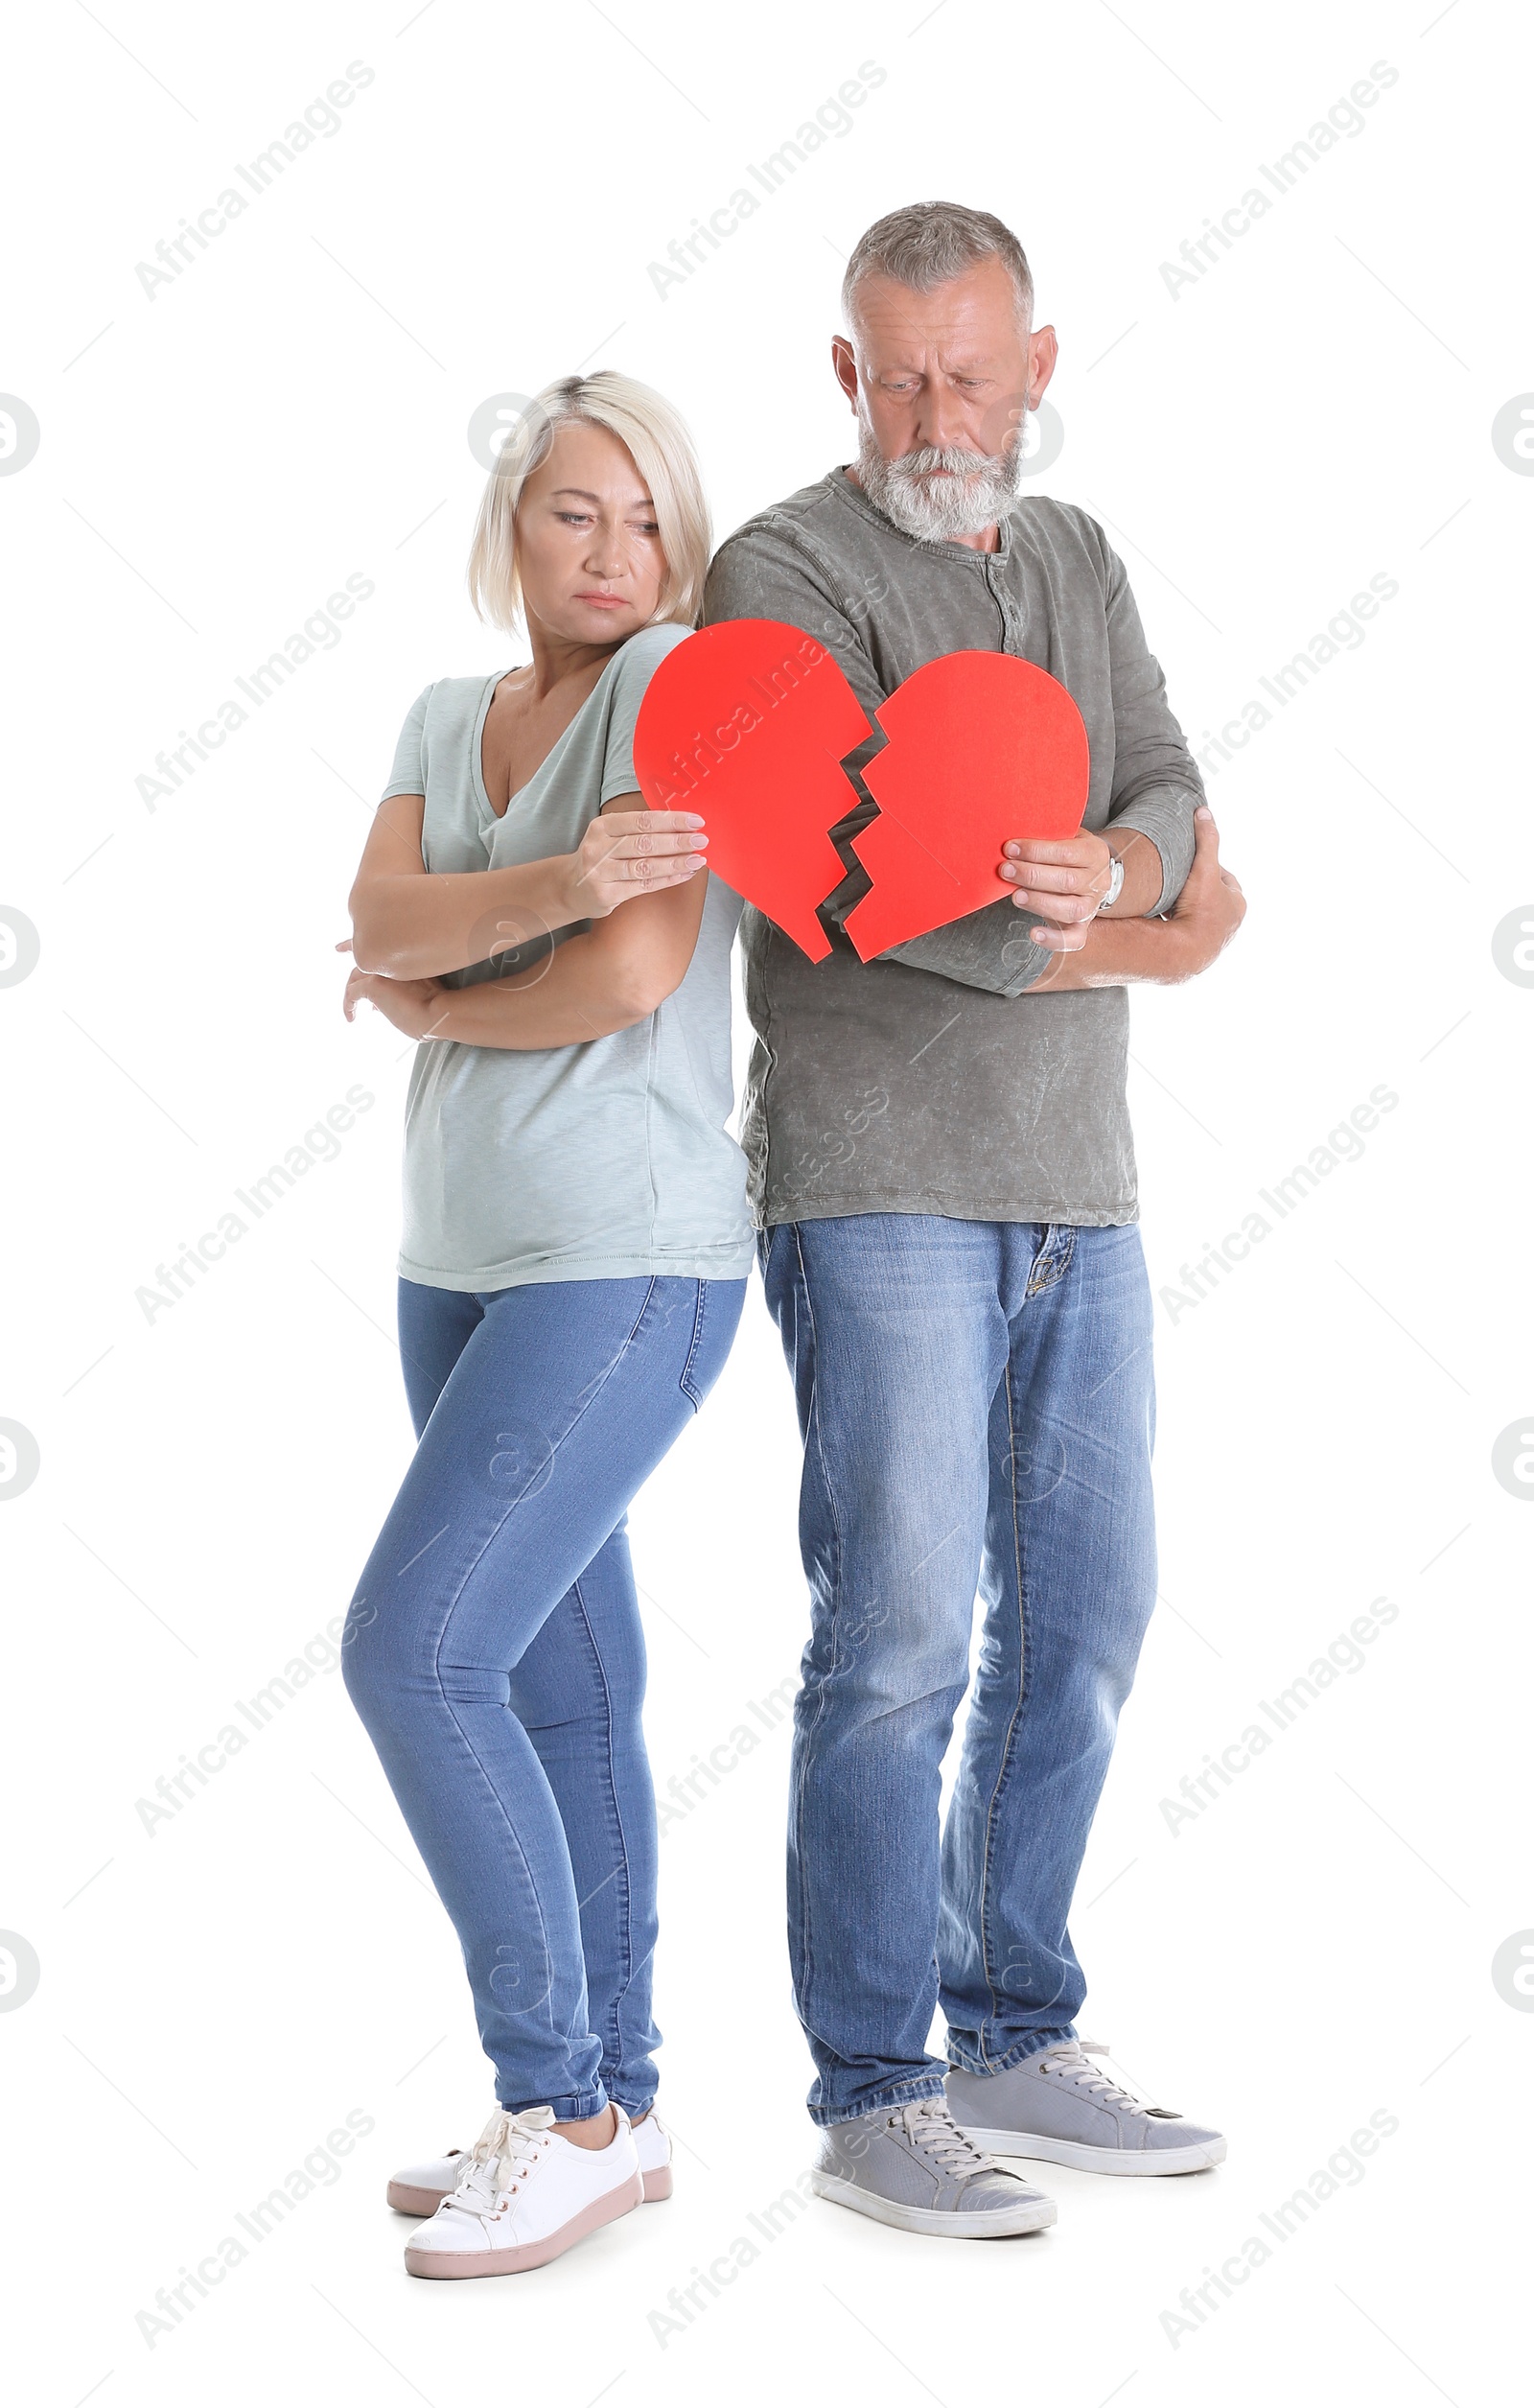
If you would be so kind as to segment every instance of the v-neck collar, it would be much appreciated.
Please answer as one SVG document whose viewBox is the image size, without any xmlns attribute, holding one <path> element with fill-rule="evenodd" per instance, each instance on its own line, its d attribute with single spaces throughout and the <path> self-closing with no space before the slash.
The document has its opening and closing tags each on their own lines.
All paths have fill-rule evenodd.
<svg viewBox="0 0 1534 2408">
<path fill-rule="evenodd" d="M 599 694 L 625 647 L 620 643 L 604 666 L 593 689 L 524 784 L 510 795 L 504 811 L 497 814 L 490 803 L 483 774 L 482 740 L 484 727 L 493 696 L 502 679 L 523 664 L 513 664 L 506 669 L 492 672 L 486 681 L 471 738 L 471 774 L 481 836 L 489 839 L 495 830 L 508 822 L 513 808 L 555 764 L 563 749 Z"/>
</svg>

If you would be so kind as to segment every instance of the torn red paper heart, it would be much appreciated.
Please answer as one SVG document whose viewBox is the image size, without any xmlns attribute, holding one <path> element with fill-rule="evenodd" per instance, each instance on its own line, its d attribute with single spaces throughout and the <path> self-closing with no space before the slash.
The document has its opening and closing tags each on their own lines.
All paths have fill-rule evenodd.
<svg viewBox="0 0 1534 2408">
<path fill-rule="evenodd" d="M 815 639 L 787 623 L 748 619 L 704 628 L 669 653 L 654 674 L 638 716 L 634 746 L 636 778 L 650 808 L 699 810 L 708 823 L 709 866 L 818 961 L 831 949 L 815 908 L 842 882 L 845 868 L 826 830 L 855 807 L 855 791 L 840 764 L 872 729 L 837 662 Z M 873 882 L 844 923 L 863 961 L 1011 893 L 996 873 L 1008 837 L 1059 839 L 1076 833 L 1087 801 L 1089 761 L 1085 726 L 1066 689 L 1037 666 L 1006 654 L 959 651 L 916 670 L 875 713 L 890 741 L 863 772 L 880 813 L 851 843 Z"/>
<path fill-rule="evenodd" d="M 1089 751 L 1081 713 L 1064 686 L 1033 664 L 1012 656 L 986 651 L 963 651 L 938 658 L 915 671 L 875 713 L 890 741 L 863 769 L 864 783 L 879 807 L 879 815 L 851 841 L 873 884 L 844 920 L 845 929 L 863 961 L 1011 894 L 997 872 L 1008 838 L 1063 841 L 1078 830 L 1088 797 Z"/>
<path fill-rule="evenodd" d="M 667 655 L 653 674 L 637 719 L 633 750 L 639 786 L 651 809 L 701 811 L 707 821 L 709 864 L 726 883 L 763 911 L 816 962 L 831 950 L 815 908 L 846 877 L 845 867 L 826 832 L 856 802 L 840 761 L 871 733 L 869 723 L 837 662 L 799 628 L 766 620 L 737 620 L 700 629 Z"/>
</svg>

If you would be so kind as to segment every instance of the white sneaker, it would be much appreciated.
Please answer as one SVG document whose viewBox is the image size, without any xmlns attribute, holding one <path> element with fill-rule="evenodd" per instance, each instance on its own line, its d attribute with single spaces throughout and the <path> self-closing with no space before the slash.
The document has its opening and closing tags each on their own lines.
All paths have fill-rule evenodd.
<svg viewBox="0 0 1534 2408">
<path fill-rule="evenodd" d="M 643 2183 L 645 2202 L 669 2200 L 673 2189 L 671 2136 L 653 2108 L 641 2123 L 632 2128 Z"/>
<path fill-rule="evenodd" d="M 388 2181 L 386 2196 L 390 2209 L 416 2217 L 430 2217 L 455 2187 L 465 2160 L 465 2152 L 453 2150 L 437 2160 L 424 2162 L 400 2170 Z M 642 2122 L 631 2127 L 643 2181 L 645 2202 L 668 2200 L 673 2190 L 671 2137 L 653 2109 Z"/>
<path fill-rule="evenodd" d="M 404 2250 L 407 2272 L 429 2279 L 461 2279 L 519 2272 L 546 2263 L 590 2233 L 642 2204 L 643 2188 L 632 2129 L 621 2108 L 615 2108 L 617 2131 L 606 2148 L 589 2150 L 555 2134 L 551 2107 L 540 2106 L 516 2114 L 498 2109 L 472 2150 L 460 2159 L 457 2184 L 428 2222 L 418 2227 Z"/>
</svg>

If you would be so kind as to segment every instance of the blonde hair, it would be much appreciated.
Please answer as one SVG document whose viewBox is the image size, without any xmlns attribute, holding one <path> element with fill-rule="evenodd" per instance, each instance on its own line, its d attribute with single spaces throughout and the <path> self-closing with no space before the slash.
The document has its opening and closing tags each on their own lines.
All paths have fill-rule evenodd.
<svg viewBox="0 0 1534 2408">
<path fill-rule="evenodd" d="M 569 376 L 553 382 L 534 397 L 500 451 L 481 501 L 467 570 L 470 596 L 478 617 L 498 628 L 510 631 L 522 618 L 521 581 L 516 559 L 516 517 L 526 481 L 546 459 L 558 426 L 576 421 L 601 426 L 626 446 L 653 503 L 667 574 L 651 622 L 697 624 L 711 545 L 709 514 L 691 434 L 674 407 L 650 387 L 614 370 L 603 370 L 590 377 Z"/>
</svg>

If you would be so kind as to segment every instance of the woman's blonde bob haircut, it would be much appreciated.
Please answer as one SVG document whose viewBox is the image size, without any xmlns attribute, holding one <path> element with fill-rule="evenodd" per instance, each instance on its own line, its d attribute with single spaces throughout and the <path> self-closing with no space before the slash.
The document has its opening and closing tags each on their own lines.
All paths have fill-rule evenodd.
<svg viewBox="0 0 1534 2408">
<path fill-rule="evenodd" d="M 589 377 L 570 376 L 552 383 L 535 396 L 500 451 L 481 502 L 468 565 L 469 594 L 479 618 L 501 630 L 513 630 L 523 620 L 521 582 L 516 554 L 516 517 L 526 481 L 546 459 L 558 426 L 576 420 L 603 427 L 626 447 L 653 503 L 667 574 L 651 623 L 675 622 L 697 625 L 710 549 L 709 519 L 691 436 L 678 411 L 653 388 L 616 371 L 605 370 Z"/>
</svg>

